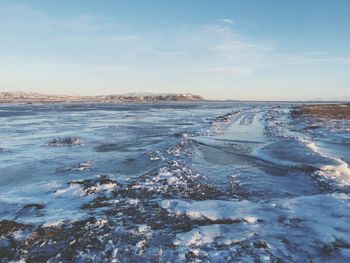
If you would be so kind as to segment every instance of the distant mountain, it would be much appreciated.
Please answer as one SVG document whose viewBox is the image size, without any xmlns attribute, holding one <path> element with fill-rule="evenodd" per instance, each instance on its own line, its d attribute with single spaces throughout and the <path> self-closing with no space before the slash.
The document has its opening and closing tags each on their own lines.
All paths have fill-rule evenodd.
<svg viewBox="0 0 350 263">
<path fill-rule="evenodd" d="M 135 93 L 116 95 L 83 96 L 57 95 L 50 95 L 38 93 L 31 92 L 13 91 L 7 92 L 0 92 L 0 103 L 10 103 L 15 102 L 32 103 L 43 102 L 41 103 L 50 102 L 151 102 L 174 101 L 196 101 L 205 100 L 201 96 L 188 93 L 175 94 L 171 94 Z"/>
</svg>

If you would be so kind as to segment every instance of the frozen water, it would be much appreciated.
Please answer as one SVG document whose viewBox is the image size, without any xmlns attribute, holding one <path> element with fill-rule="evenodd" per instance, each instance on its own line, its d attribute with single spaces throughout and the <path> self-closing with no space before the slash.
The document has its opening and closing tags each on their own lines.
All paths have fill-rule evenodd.
<svg viewBox="0 0 350 263">
<path fill-rule="evenodd" d="M 94 104 L 0 105 L 0 261 L 57 262 L 307 262 L 346 262 L 350 260 L 350 140 L 350 122 L 291 115 L 292 104 L 213 102 L 196 102 L 190 103 L 126 104 Z"/>
</svg>

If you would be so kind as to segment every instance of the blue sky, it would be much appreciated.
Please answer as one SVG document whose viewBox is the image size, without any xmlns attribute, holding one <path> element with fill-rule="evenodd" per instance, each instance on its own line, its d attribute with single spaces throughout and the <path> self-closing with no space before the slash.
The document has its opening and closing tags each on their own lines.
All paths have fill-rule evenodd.
<svg viewBox="0 0 350 263">
<path fill-rule="evenodd" d="M 322 99 L 339 100 L 350 100 L 350 0 L 298 0 L 294 1 L 260 0 L 167 0 L 92 1 L 88 0 L 34 1 L 0 0 L 0 91 L 17 90 L 64 94 L 109 94 L 133 92 L 190 92 L 200 94 L 210 99 L 296 100 Z"/>
</svg>

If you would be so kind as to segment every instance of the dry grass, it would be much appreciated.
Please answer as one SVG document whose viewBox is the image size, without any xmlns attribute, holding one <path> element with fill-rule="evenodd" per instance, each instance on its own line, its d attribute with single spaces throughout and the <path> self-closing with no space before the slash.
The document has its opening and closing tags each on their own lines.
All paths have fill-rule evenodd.
<svg viewBox="0 0 350 263">
<path fill-rule="evenodd" d="M 345 119 L 350 120 L 350 104 L 320 104 L 318 105 L 306 105 L 298 107 L 299 113 L 300 114 L 307 114 L 312 115 L 316 117 L 328 118 L 339 119 Z"/>
</svg>

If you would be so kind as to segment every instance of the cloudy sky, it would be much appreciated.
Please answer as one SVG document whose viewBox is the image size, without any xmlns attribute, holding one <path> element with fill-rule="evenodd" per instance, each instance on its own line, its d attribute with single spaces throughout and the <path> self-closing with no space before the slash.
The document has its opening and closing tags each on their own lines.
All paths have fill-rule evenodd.
<svg viewBox="0 0 350 263">
<path fill-rule="evenodd" d="M 190 92 L 200 94 L 209 99 L 295 100 L 323 99 L 334 100 L 350 100 L 350 0 L 299 0 L 293 1 L 265 0 L 127 0 L 123 1 L 101 0 L 63 0 L 59 1 L 29 0 L 25 1 L 9 0 L 0 0 L 0 91 L 17 90 L 61 94 L 111 94 L 133 92 Z"/>
</svg>

